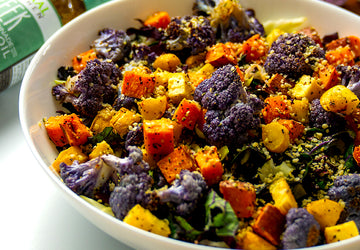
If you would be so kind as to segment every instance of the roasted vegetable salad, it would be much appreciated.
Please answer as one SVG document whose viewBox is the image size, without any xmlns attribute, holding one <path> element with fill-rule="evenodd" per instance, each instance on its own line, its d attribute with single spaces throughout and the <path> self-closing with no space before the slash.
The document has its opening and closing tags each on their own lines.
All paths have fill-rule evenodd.
<svg viewBox="0 0 360 250">
<path fill-rule="evenodd" d="M 139 26 L 121 30 L 105 28 L 99 32 L 96 41 L 89 41 L 89 50 L 74 56 L 70 65 L 59 65 L 58 76 L 50 92 L 63 107 L 58 113 L 43 119 L 49 137 L 60 153 L 50 167 L 70 189 L 103 211 L 133 226 L 167 237 L 204 245 L 248 249 L 264 249 L 301 248 L 330 243 L 359 235 L 360 221 L 360 90 L 360 38 L 355 36 L 342 37 L 338 31 L 321 37 L 315 27 L 299 28 L 292 32 L 275 28 L 267 32 L 253 10 L 245 9 L 235 0 L 195 0 L 192 15 L 170 17 L 166 11 L 160 10 L 144 20 L 139 19 Z"/>
</svg>

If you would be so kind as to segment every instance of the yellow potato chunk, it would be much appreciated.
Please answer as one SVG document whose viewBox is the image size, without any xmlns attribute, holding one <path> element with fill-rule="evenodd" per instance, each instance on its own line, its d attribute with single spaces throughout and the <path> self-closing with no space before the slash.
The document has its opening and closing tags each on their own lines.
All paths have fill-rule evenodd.
<svg viewBox="0 0 360 250">
<path fill-rule="evenodd" d="M 297 82 L 294 87 L 294 88 L 290 90 L 290 93 L 294 98 L 299 99 L 306 98 L 310 101 L 314 99 L 319 98 L 323 92 L 323 90 L 319 83 L 317 78 L 309 76 L 310 75 L 303 75 Z"/>
<path fill-rule="evenodd" d="M 128 224 L 144 230 L 147 231 L 160 235 L 167 237 L 171 232 L 170 230 L 169 223 L 166 219 L 162 220 L 158 219 L 155 215 L 152 214 L 150 210 L 143 208 L 141 205 L 137 204 L 131 209 L 125 217 L 123 221 Z"/>
<path fill-rule="evenodd" d="M 71 165 L 76 159 L 80 163 L 86 162 L 88 160 L 88 156 L 82 152 L 81 148 L 77 146 L 72 146 L 60 152 L 56 159 L 52 164 L 50 167 L 54 172 L 59 173 L 60 171 L 60 164 L 63 162 L 68 165 Z"/>
<path fill-rule="evenodd" d="M 290 105 L 291 109 L 290 114 L 291 118 L 297 121 L 305 124 L 309 122 L 310 105 L 308 99 L 306 98 L 302 98 L 301 100 L 297 100 L 297 99 L 292 100 Z"/>
<path fill-rule="evenodd" d="M 247 232 L 246 232 L 243 238 L 243 242 L 242 249 L 247 250 L 275 250 L 276 248 L 276 247 L 258 235 L 250 231 L 249 231 Z"/>
<path fill-rule="evenodd" d="M 285 178 L 281 178 L 276 180 L 270 185 L 269 190 L 275 203 L 274 205 L 278 208 L 283 215 L 286 215 L 288 211 L 292 208 L 296 208 L 299 206 L 298 205 L 290 188 Z"/>
<path fill-rule="evenodd" d="M 89 158 L 92 159 L 105 154 L 114 154 L 114 153 L 111 147 L 106 141 L 101 141 L 103 142 L 97 143 L 97 144 L 93 150 L 89 155 Z"/>
<path fill-rule="evenodd" d="M 120 136 L 124 136 L 129 130 L 129 126 L 130 126 L 134 123 L 142 121 L 141 120 L 141 115 L 136 113 L 135 112 L 122 107 L 110 120 L 110 124 Z"/>
<path fill-rule="evenodd" d="M 328 90 L 322 95 L 320 99 L 320 103 L 323 108 L 328 111 L 334 112 L 338 112 L 346 115 L 350 115 L 356 108 L 360 102 L 358 98 L 351 90 L 346 87 L 342 85 L 336 85 Z"/>
<path fill-rule="evenodd" d="M 156 58 L 156 59 L 153 64 L 153 67 L 156 69 L 161 68 L 159 69 L 165 70 L 170 72 L 174 72 L 176 69 L 181 63 L 180 59 L 174 54 L 168 53 L 167 54 L 163 54 Z"/>
<path fill-rule="evenodd" d="M 111 107 L 111 106 L 112 105 L 106 104 L 104 108 L 98 112 L 93 121 L 91 125 L 90 130 L 95 134 L 101 133 L 106 127 L 111 127 L 110 122 L 111 118 L 116 114 L 116 110 Z"/>
<path fill-rule="evenodd" d="M 148 120 L 152 120 L 161 118 L 165 112 L 167 107 L 167 97 L 165 96 L 159 96 L 161 97 L 153 98 L 148 98 L 138 102 L 139 111 L 143 118 L 143 119 Z"/>
<path fill-rule="evenodd" d="M 332 200 L 326 199 L 319 199 L 321 200 L 317 200 L 310 203 L 306 206 L 307 211 L 314 216 L 314 217 L 318 222 L 319 223 L 322 230 L 326 227 L 328 227 L 336 225 L 342 211 L 343 211 L 343 207 L 337 202 Z"/>
<path fill-rule="evenodd" d="M 186 73 L 173 73 L 169 76 L 168 83 L 168 96 L 173 103 L 176 104 L 180 103 L 181 100 L 185 98 L 187 99 L 191 99 L 191 97 L 193 90 L 190 83 L 188 77 L 184 74 Z"/>
<path fill-rule="evenodd" d="M 275 121 L 265 125 L 262 128 L 262 139 L 265 146 L 269 151 L 277 153 L 281 153 L 283 152 L 289 147 L 290 143 L 290 138 L 288 129 L 286 127 Z"/>
<path fill-rule="evenodd" d="M 350 221 L 345 223 L 329 227 L 326 227 L 324 231 L 324 235 L 326 240 L 326 243 L 331 243 L 336 242 L 354 237 L 360 234 L 359 233 L 359 232 L 356 225 L 354 221 Z"/>
</svg>

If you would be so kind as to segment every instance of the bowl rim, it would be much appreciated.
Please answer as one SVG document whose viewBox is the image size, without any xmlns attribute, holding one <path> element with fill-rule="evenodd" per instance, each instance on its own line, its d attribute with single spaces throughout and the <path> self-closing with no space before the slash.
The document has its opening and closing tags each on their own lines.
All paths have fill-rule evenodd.
<svg viewBox="0 0 360 250">
<path fill-rule="evenodd" d="M 122 2 L 131 2 L 132 0 L 114 0 L 105 3 L 90 10 L 75 18 L 55 32 L 36 53 L 25 73 L 19 95 L 19 117 L 22 130 L 26 141 L 32 153 L 41 167 L 50 178 L 55 185 L 70 203 L 75 208 L 92 223 L 99 227 L 91 218 L 91 216 L 99 216 L 100 219 L 106 219 L 108 222 L 124 228 L 135 235 L 152 240 L 154 239 L 158 241 L 166 243 L 170 246 L 186 247 L 188 249 L 222 249 L 220 248 L 215 248 L 169 238 L 145 231 L 127 224 L 120 220 L 100 210 L 83 199 L 67 187 L 54 172 L 49 169 L 40 155 L 31 138 L 31 134 L 29 132 L 30 125 L 27 120 L 25 111 L 26 109 L 26 96 L 29 88 L 31 88 L 28 83 L 32 75 L 37 62 L 41 59 L 42 54 L 46 53 L 47 50 L 52 42 L 56 40 L 59 35 L 60 37 L 64 30 L 70 30 L 73 24 L 87 20 L 90 16 L 94 15 Z M 360 244 L 360 235 L 349 239 L 334 243 L 316 246 L 310 248 L 316 250 L 325 249 L 334 249 L 358 242 Z M 360 16 L 339 7 L 323 1 L 313 0 L 301 0 L 304 2 L 310 2 L 320 7 L 326 6 L 331 9 L 337 9 L 337 11 L 346 13 L 346 15 L 351 15 L 360 20 Z M 112 236 L 112 234 L 105 229 L 100 227 L 103 231 Z M 300 2 L 300 0 L 280 0 L 283 1 L 287 1 Z M 131 243 L 124 241 L 127 245 L 131 246 Z M 86 215 L 81 212 L 86 210 Z"/>
</svg>

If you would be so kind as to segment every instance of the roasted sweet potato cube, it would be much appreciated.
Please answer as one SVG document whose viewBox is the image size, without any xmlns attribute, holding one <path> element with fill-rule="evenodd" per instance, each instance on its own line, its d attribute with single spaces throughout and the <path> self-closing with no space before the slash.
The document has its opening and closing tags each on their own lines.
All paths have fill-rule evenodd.
<svg viewBox="0 0 360 250">
<path fill-rule="evenodd" d="M 354 65 L 355 61 L 354 55 L 350 47 L 348 46 L 344 46 L 346 47 L 337 47 L 336 49 L 327 51 L 325 55 L 326 60 L 331 64 L 335 66 L 342 64 L 351 66 Z"/>
<path fill-rule="evenodd" d="M 303 134 L 305 127 L 303 124 L 297 121 L 290 119 L 280 119 L 276 121 L 287 128 L 289 132 L 290 140 L 292 142 Z"/>
<path fill-rule="evenodd" d="M 267 54 L 269 48 L 267 43 L 265 39 L 263 38 L 258 34 L 256 34 L 251 37 L 242 44 L 242 48 L 241 51 L 246 55 L 245 60 L 248 62 L 259 60 L 265 57 Z"/>
<path fill-rule="evenodd" d="M 317 71 L 313 73 L 315 74 L 314 75 L 320 79 L 319 84 L 320 82 L 320 85 L 323 89 L 325 91 L 338 84 L 339 84 L 340 80 L 339 76 L 341 75 L 337 72 L 335 65 L 327 64 L 325 65 L 321 65 L 319 66 Z"/>
<path fill-rule="evenodd" d="M 280 237 L 284 229 L 285 223 L 285 217 L 280 211 L 280 210 L 273 205 L 269 203 L 263 207 L 255 221 L 254 225 L 252 226 L 254 231 L 261 236 L 267 240 L 272 244 L 276 246 L 280 245 Z"/>
<path fill-rule="evenodd" d="M 175 110 L 174 114 L 172 118 L 179 123 L 185 127 L 191 130 L 193 130 L 198 120 L 202 114 L 201 112 L 201 108 L 200 104 L 195 101 L 186 99 L 184 98 L 180 103 L 176 110 Z"/>
<path fill-rule="evenodd" d="M 122 95 L 123 94 L 130 97 L 139 98 L 145 97 L 152 93 L 154 93 L 153 92 L 155 88 L 155 78 L 153 74 L 148 70 L 143 68 L 137 69 L 139 68 L 135 68 L 134 70 L 128 71 L 125 72 L 121 88 Z"/>
<path fill-rule="evenodd" d="M 49 137 L 54 144 L 59 147 L 62 147 L 68 144 L 67 138 L 66 138 L 64 133 L 62 129 L 61 128 L 60 124 L 63 122 L 64 118 L 63 116 L 54 116 L 50 117 L 44 122 L 45 128 Z"/>
<path fill-rule="evenodd" d="M 154 155 L 154 154 L 163 156 L 171 153 L 174 149 L 174 125 L 172 120 L 165 118 L 157 120 L 144 120 L 143 123 L 144 143 L 146 151 L 150 154 Z"/>
<path fill-rule="evenodd" d="M 59 125 L 64 132 L 66 138 L 70 146 L 78 146 L 83 144 L 87 142 L 88 138 L 92 136 L 92 134 L 90 130 L 87 126 L 85 126 L 81 120 L 77 115 L 73 113 L 73 114 L 63 116 L 64 118 L 63 122 Z"/>
<path fill-rule="evenodd" d="M 228 42 L 230 43 L 222 44 L 224 43 L 218 43 L 212 46 L 208 51 L 206 55 L 206 63 L 210 63 L 211 64 L 215 67 L 219 67 L 230 63 L 236 65 L 237 63 L 237 55 L 232 43 Z"/>
<path fill-rule="evenodd" d="M 188 170 L 193 171 L 195 168 L 195 164 L 193 159 L 188 151 L 187 147 L 182 145 L 174 149 L 174 151 L 169 154 L 156 163 L 169 184 L 171 184 L 176 177 L 176 175 L 180 174 L 181 170 Z"/>
<path fill-rule="evenodd" d="M 276 73 L 271 76 L 271 78 L 266 81 L 267 89 L 270 93 L 275 94 L 279 92 L 286 95 L 289 90 L 290 89 L 295 86 L 295 82 L 288 79 L 283 76 L 283 75 Z"/>
<path fill-rule="evenodd" d="M 247 218 L 251 217 L 254 213 L 255 209 L 256 196 L 256 192 L 254 187 L 251 183 L 231 180 L 227 180 L 225 181 L 221 181 L 219 185 L 220 191 L 223 195 L 224 199 L 228 201 L 232 207 L 234 211 L 239 218 Z"/>
<path fill-rule="evenodd" d="M 91 49 L 89 50 L 84 52 L 74 57 L 73 56 L 72 65 L 73 67 L 76 72 L 79 72 L 85 68 L 88 61 L 92 60 L 97 58 L 96 53 L 93 49 Z"/>
<path fill-rule="evenodd" d="M 169 23 L 170 23 L 171 19 L 168 13 L 164 11 L 160 11 L 154 13 L 145 20 L 144 23 L 145 26 L 150 26 L 158 28 L 166 28 Z"/>
<path fill-rule="evenodd" d="M 269 123 L 275 119 L 276 118 L 283 118 L 285 119 L 290 118 L 290 104 L 285 95 L 280 95 L 276 96 L 270 96 L 265 99 L 265 106 L 262 111 L 263 116 L 265 121 L 265 123 Z"/>
<path fill-rule="evenodd" d="M 200 171 L 208 185 L 210 186 L 214 184 L 219 182 L 221 180 L 224 170 L 218 154 L 217 149 L 214 145 L 210 147 L 205 147 L 205 148 L 198 151 L 195 155 L 195 160 L 197 164 L 200 169 Z"/>
</svg>

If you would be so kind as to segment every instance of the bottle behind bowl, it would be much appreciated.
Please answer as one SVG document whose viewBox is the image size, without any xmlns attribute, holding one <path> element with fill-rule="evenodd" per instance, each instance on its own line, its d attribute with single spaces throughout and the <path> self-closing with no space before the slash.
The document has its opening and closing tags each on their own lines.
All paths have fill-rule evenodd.
<svg viewBox="0 0 360 250">
<path fill-rule="evenodd" d="M 20 83 L 31 60 L 35 53 L 50 36 L 63 25 L 89 9 L 110 0 L 17 0 L 0 0 L 0 92 L 15 84 Z"/>
</svg>

